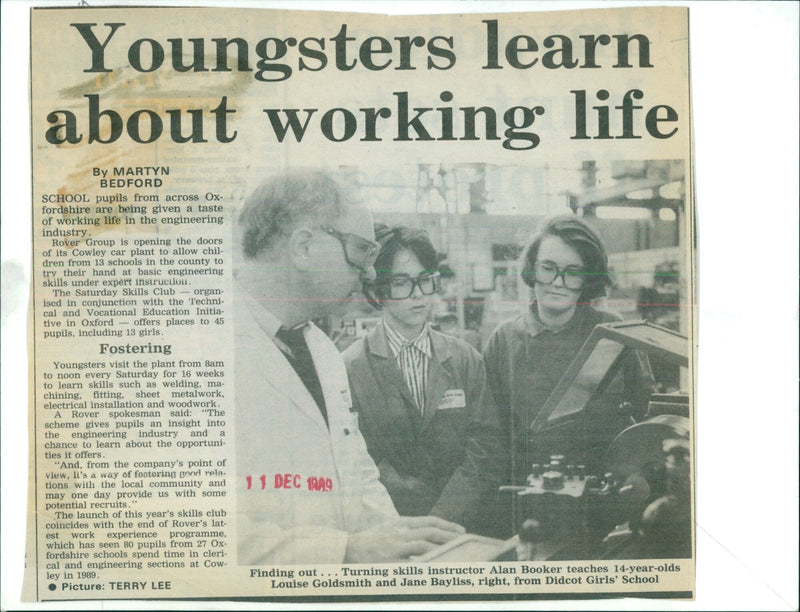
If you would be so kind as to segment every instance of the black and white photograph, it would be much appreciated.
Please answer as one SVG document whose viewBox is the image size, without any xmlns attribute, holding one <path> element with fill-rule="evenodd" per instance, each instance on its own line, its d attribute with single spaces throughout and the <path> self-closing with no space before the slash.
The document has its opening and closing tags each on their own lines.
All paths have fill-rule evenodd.
<svg viewBox="0 0 800 612">
<path fill-rule="evenodd" d="M 636 5 L 632 2 L 298 2 L 75 4 L 17 0 L 3 3 L 3 582 L 2 609 L 180 608 L 461 606 L 529 608 L 794 609 L 796 537 L 796 403 L 783 388 L 798 360 L 779 351 L 797 325 L 788 234 L 797 217 L 796 192 L 781 187 L 797 171 L 796 156 L 773 144 L 797 128 L 797 74 L 778 80 L 780 58 L 797 57 L 796 10 L 770 3 Z M 708 19 L 729 33 L 710 56 Z M 744 56 L 744 40 L 761 50 L 771 23 L 770 51 Z"/>
<path fill-rule="evenodd" d="M 692 550 L 691 422 L 685 231 L 685 161 L 646 161 L 586 162 L 570 167 L 507 167 L 484 164 L 429 164 L 389 169 L 343 167 L 335 173 L 302 169 L 269 179 L 250 196 L 240 214 L 242 259 L 237 275 L 242 315 L 236 322 L 237 390 L 237 444 L 239 525 L 255 525 L 239 533 L 240 562 L 398 561 L 690 558 Z M 377 525 L 380 549 L 362 558 L 350 548 Z M 403 518 L 408 542 L 392 542 L 399 516 Z"/>
</svg>

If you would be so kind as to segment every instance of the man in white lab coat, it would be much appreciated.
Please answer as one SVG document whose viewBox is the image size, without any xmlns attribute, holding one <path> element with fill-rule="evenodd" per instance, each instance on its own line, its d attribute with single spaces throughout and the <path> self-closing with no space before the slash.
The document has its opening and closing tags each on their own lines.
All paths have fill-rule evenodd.
<svg viewBox="0 0 800 612">
<path fill-rule="evenodd" d="M 248 199 L 240 216 L 241 258 L 237 263 L 235 309 L 235 363 L 238 560 L 240 564 L 323 563 L 399 561 L 420 554 L 463 533 L 461 527 L 434 517 L 399 517 L 383 485 L 358 428 L 358 415 L 353 410 L 345 365 L 331 340 L 308 320 L 333 312 L 365 278 L 374 278 L 373 264 L 379 248 L 375 242 L 371 215 L 356 196 L 331 175 L 317 170 L 292 171 L 264 182 Z"/>
</svg>

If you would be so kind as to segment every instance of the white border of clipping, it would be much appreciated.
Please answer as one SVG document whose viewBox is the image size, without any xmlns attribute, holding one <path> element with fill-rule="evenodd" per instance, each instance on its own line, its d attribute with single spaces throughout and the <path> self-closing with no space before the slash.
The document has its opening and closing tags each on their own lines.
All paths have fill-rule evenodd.
<svg viewBox="0 0 800 612">
<path fill-rule="evenodd" d="M 792 610 L 798 608 L 798 225 L 798 2 L 701 2 L 660 2 L 689 8 L 699 256 L 699 353 L 697 441 L 697 588 L 694 602 L 631 599 L 596 601 L 489 602 L 470 604 L 471 609 L 625 609 L 678 610 L 707 609 Z M 104 610 L 103 602 L 20 603 L 25 524 L 27 438 L 26 310 L 30 275 L 30 156 L 28 80 L 30 7 L 55 4 L 25 0 L 2 0 L 2 413 L 2 609 Z M 211 2 L 194 0 L 190 4 L 414 14 L 419 13 L 532 11 L 643 5 L 648 2 L 426 1 L 309 1 Z M 288 604 L 159 601 L 145 602 L 113 601 L 114 609 L 286 609 Z M 399 602 L 395 604 L 330 604 L 334 608 L 430 609 L 430 605 Z M 131 2 L 90 2 L 94 6 L 135 4 Z M 464 609 L 464 602 L 437 606 L 443 609 Z M 320 604 L 304 604 L 294 609 L 320 609 Z M 153 5 L 181 4 L 174 2 L 138 2 Z"/>
</svg>

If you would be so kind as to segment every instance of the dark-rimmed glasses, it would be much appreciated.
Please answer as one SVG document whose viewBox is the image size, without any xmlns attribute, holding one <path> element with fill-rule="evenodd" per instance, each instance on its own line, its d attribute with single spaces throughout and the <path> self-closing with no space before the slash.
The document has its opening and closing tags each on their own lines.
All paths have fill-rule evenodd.
<svg viewBox="0 0 800 612">
<path fill-rule="evenodd" d="M 322 226 L 321 229 L 337 239 L 342 246 L 346 262 L 351 266 L 363 272 L 366 271 L 373 266 L 379 254 L 381 248 L 379 243 L 364 238 L 355 234 L 340 232 L 328 226 Z"/>
<path fill-rule="evenodd" d="M 533 275 L 534 281 L 543 284 L 552 284 L 560 275 L 565 288 L 573 290 L 578 290 L 582 288 L 584 284 L 587 272 L 584 268 L 575 266 L 568 266 L 561 270 L 554 262 L 547 261 L 535 261 L 533 267 Z"/>
<path fill-rule="evenodd" d="M 383 279 L 378 283 L 384 288 L 388 298 L 398 300 L 406 299 L 412 296 L 415 287 L 419 287 L 420 292 L 424 295 L 432 295 L 441 291 L 441 278 L 438 272 L 424 273 L 414 278 L 407 276 L 395 276 Z"/>
</svg>

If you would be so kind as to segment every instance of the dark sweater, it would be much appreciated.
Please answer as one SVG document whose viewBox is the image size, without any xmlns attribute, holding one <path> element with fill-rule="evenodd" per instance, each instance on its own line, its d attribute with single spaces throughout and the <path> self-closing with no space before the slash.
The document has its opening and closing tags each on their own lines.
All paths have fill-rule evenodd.
<svg viewBox="0 0 800 612">
<path fill-rule="evenodd" d="M 619 320 L 616 316 L 585 306 L 580 306 L 566 327 L 554 332 L 545 327 L 531 311 L 499 325 L 488 341 L 484 353 L 488 384 L 493 394 L 501 428 L 512 454 L 506 459 L 508 467 L 507 472 L 511 482 L 522 484 L 530 469 L 529 463 L 547 458 L 547 453 L 553 450 L 544 443 L 537 450 L 529 439 L 528 429 L 595 326 L 599 324 Z M 584 460 L 590 438 L 607 437 L 625 426 L 625 421 L 610 413 L 606 419 L 591 424 L 592 431 L 575 429 L 564 434 L 571 437 L 564 446 L 566 451 L 575 450 L 575 460 Z M 623 368 L 610 387 L 616 405 L 623 399 L 641 403 L 643 377 L 636 359 L 631 359 Z"/>
</svg>

